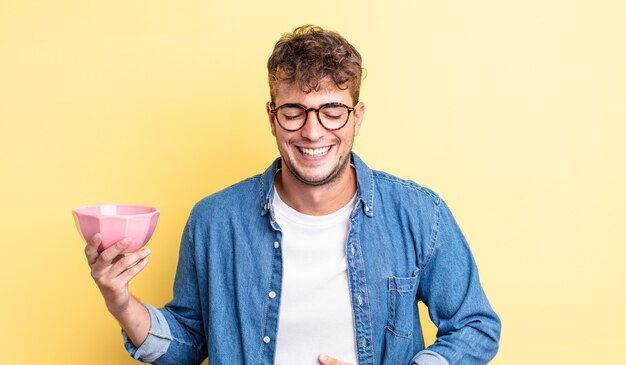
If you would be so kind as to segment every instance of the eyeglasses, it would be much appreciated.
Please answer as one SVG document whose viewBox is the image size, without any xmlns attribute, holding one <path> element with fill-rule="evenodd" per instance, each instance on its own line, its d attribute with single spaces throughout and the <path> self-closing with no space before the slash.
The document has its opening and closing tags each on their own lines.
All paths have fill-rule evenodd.
<svg viewBox="0 0 626 365">
<path fill-rule="evenodd" d="M 321 105 L 319 108 L 306 108 L 298 104 L 284 104 L 269 111 L 275 115 L 279 125 L 286 131 L 296 131 L 303 128 L 308 119 L 309 112 L 315 111 L 317 118 L 320 123 L 326 130 L 333 131 L 343 128 L 348 122 L 350 113 L 356 110 L 341 103 L 334 102 Z"/>
</svg>

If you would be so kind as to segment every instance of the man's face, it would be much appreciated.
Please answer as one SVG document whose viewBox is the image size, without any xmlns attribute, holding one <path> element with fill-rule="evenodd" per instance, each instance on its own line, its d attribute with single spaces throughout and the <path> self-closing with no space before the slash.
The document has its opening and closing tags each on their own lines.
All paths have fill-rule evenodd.
<svg viewBox="0 0 626 365">
<path fill-rule="evenodd" d="M 348 123 L 341 129 L 333 131 L 326 130 L 320 123 L 315 112 L 311 111 L 303 128 L 292 132 L 282 129 L 276 120 L 275 115 L 270 112 L 270 106 L 268 102 L 267 110 L 273 135 L 276 137 L 277 145 L 283 161 L 283 173 L 288 173 L 301 182 L 311 186 L 320 186 L 337 180 L 343 175 L 349 166 L 350 154 L 355 136 L 358 134 L 364 112 L 364 105 L 359 103 L 349 117 Z M 349 89 L 342 90 L 327 82 L 328 86 L 315 92 L 305 93 L 296 85 L 283 84 L 276 89 L 274 106 L 278 107 L 284 104 L 299 104 L 306 108 L 318 108 L 324 104 L 338 102 L 353 107 L 353 101 Z"/>
</svg>

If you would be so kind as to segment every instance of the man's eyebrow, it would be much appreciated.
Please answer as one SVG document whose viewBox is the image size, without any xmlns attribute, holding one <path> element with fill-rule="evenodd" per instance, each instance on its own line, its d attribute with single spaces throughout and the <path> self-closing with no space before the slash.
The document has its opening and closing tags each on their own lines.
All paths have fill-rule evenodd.
<svg viewBox="0 0 626 365">
<path fill-rule="evenodd" d="M 330 106 L 341 105 L 343 106 L 344 104 L 338 101 L 330 101 L 332 102 L 328 102 L 320 104 L 316 107 L 310 107 L 310 108 L 303 104 L 299 103 L 292 103 L 288 102 L 280 105 L 281 107 L 284 106 L 296 106 L 301 107 L 305 109 L 311 109 L 309 108 L 318 109 L 322 107 L 332 105 Z"/>
<path fill-rule="evenodd" d="M 298 106 L 306 109 L 307 107 L 304 105 L 300 103 L 296 103 L 289 102 L 285 103 L 279 106 Z"/>
</svg>

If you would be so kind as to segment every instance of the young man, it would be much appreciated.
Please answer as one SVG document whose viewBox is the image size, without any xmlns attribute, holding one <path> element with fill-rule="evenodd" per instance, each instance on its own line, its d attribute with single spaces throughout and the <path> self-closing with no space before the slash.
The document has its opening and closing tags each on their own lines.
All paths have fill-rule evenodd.
<svg viewBox="0 0 626 365">
<path fill-rule="evenodd" d="M 92 274 L 104 297 L 108 309 L 122 326 L 127 348 L 134 358 L 158 364 L 199 364 L 208 356 L 210 364 L 391 364 L 485 364 L 497 353 L 501 323 L 489 304 L 479 282 L 477 269 L 469 248 L 450 211 L 437 194 L 414 183 L 369 168 L 350 150 L 363 122 L 364 104 L 358 101 L 361 76 L 361 58 L 357 50 L 337 33 L 306 25 L 280 38 L 268 62 L 271 101 L 266 106 L 271 129 L 281 156 L 266 171 L 203 199 L 193 208 L 183 234 L 172 302 L 160 309 L 141 303 L 128 292 L 128 282 L 146 266 L 149 248 L 124 257 L 119 255 L 128 243 L 124 240 L 97 255 L 100 238 L 97 234 L 85 248 Z M 436 343 L 425 349 L 417 307 L 418 300 L 424 301 L 438 330 Z"/>
</svg>

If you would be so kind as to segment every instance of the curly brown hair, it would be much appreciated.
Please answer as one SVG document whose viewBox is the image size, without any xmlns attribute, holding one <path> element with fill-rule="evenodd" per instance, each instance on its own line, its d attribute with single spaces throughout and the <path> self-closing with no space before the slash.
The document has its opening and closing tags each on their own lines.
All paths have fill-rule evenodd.
<svg viewBox="0 0 626 365">
<path fill-rule="evenodd" d="M 329 31 L 313 25 L 305 25 L 295 29 L 293 32 L 284 34 L 276 44 L 267 64 L 269 77 L 270 92 L 272 103 L 276 95 L 276 90 L 279 84 L 284 83 L 290 84 L 297 83 L 303 92 L 307 93 L 320 90 L 326 86 L 325 81 L 329 79 L 341 90 L 349 89 L 354 102 L 358 102 L 363 69 L 361 65 L 362 60 L 358 51 L 340 35 L 333 31 Z"/>
</svg>

